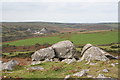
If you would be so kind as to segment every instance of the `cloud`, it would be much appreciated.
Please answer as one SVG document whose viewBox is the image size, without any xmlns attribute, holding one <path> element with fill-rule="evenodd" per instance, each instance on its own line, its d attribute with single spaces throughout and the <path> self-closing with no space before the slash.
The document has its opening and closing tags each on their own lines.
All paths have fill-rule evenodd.
<svg viewBox="0 0 120 80">
<path fill-rule="evenodd" d="M 120 0 L 0 0 L 3 2 L 118 2 Z"/>
<path fill-rule="evenodd" d="M 46 21 L 63 22 L 95 22 L 112 21 L 117 21 L 117 15 L 118 13 L 117 8 L 118 6 L 116 2 L 45 2 L 39 1 L 41 2 L 3 2 L 3 6 L 2 10 L 3 14 L 3 21 Z M 111 1 L 113 0 L 109 0 Z"/>
</svg>

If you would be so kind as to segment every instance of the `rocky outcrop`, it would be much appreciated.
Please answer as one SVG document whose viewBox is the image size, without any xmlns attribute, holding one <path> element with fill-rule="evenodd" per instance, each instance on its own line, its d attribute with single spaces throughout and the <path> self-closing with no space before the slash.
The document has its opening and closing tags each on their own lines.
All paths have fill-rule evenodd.
<svg viewBox="0 0 120 80">
<path fill-rule="evenodd" d="M 84 46 L 81 54 L 82 54 L 82 56 L 81 60 L 85 60 L 88 61 L 93 60 L 106 61 L 110 59 L 115 59 L 115 57 L 106 52 L 101 49 L 90 44 L 88 44 Z"/>
<path fill-rule="evenodd" d="M 18 61 L 14 60 L 12 60 L 8 62 L 2 64 L 2 70 L 13 70 L 14 67 L 18 64 L 19 64 Z"/>
<path fill-rule="evenodd" d="M 55 55 L 54 51 L 52 47 L 47 47 L 49 48 L 44 48 L 37 51 L 30 57 L 32 57 L 32 61 L 38 61 L 48 59 L 54 58 L 55 56 Z"/>
<path fill-rule="evenodd" d="M 54 49 L 56 57 L 59 58 L 71 58 L 75 57 L 76 53 L 77 55 L 75 48 L 75 47 L 71 41 L 67 40 L 66 41 L 62 41 L 52 45 L 51 47 Z"/>
<path fill-rule="evenodd" d="M 108 53 L 99 48 L 94 46 L 90 44 L 85 45 L 82 50 L 81 54 L 76 51 L 75 47 L 71 41 L 67 40 L 64 41 L 61 41 L 55 44 L 54 44 L 50 47 L 41 49 L 37 51 L 31 56 L 33 61 L 39 61 L 49 59 L 57 58 L 61 60 L 62 59 L 68 59 L 72 58 L 70 59 L 74 58 L 79 59 L 80 57 L 81 55 L 82 57 L 79 61 L 85 60 L 89 62 L 92 60 L 106 61 L 112 59 L 118 59 Z"/>
<path fill-rule="evenodd" d="M 67 40 L 66 41 L 62 41 L 52 45 L 51 47 L 41 49 L 37 51 L 31 56 L 33 61 L 38 61 L 47 59 L 51 59 L 55 57 L 58 58 L 74 58 L 75 57 L 76 58 L 79 57 L 78 54 L 80 55 L 80 53 L 77 53 L 75 47 L 71 41 Z M 76 56 L 77 54 L 77 57 Z"/>
<path fill-rule="evenodd" d="M 46 28 L 42 28 L 40 31 L 40 33 L 45 34 L 50 33 L 50 31 Z"/>
</svg>

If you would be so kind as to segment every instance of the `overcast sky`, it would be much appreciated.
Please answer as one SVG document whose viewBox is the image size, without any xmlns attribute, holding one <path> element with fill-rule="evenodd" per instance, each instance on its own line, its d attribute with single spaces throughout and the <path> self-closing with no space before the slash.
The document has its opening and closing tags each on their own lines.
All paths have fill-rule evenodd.
<svg viewBox="0 0 120 80">
<path fill-rule="evenodd" d="M 2 9 L 1 7 L 2 15 L 2 20 L 0 21 L 16 22 L 23 21 L 21 22 L 28 21 L 39 21 L 52 22 L 56 22 L 73 23 L 91 23 L 108 22 L 117 22 L 118 20 L 118 1 L 116 0 L 83 0 L 85 1 L 79 0 L 38 0 L 23 0 L 20 1 L 16 0 L 6 0 L 2 1 Z"/>
</svg>

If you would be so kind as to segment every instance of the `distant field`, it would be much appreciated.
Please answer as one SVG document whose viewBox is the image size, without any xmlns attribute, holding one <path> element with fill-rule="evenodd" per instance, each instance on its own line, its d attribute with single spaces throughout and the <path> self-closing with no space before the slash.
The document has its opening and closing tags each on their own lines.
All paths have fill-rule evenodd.
<svg viewBox="0 0 120 80">
<path fill-rule="evenodd" d="M 95 45 L 98 44 L 108 44 L 118 42 L 118 32 L 116 31 L 106 31 L 104 32 L 90 33 L 86 33 L 82 34 L 78 33 L 80 34 L 70 34 L 57 36 L 49 37 L 43 37 L 39 38 L 41 37 L 27 39 L 19 40 L 10 42 L 2 43 L 5 44 L 14 45 L 16 46 L 33 45 L 37 43 L 42 44 L 48 43 L 51 44 L 56 43 L 60 41 L 66 40 L 70 40 L 75 44 L 85 44 L 90 43 Z"/>
</svg>

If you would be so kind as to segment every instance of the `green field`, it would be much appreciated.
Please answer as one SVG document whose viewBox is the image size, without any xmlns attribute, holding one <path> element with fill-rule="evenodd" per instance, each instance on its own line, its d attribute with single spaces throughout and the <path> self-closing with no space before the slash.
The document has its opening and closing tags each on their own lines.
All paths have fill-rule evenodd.
<svg viewBox="0 0 120 80">
<path fill-rule="evenodd" d="M 48 37 L 43 37 L 39 38 L 41 37 L 26 39 L 20 40 L 9 42 L 2 43 L 5 44 L 14 45 L 16 46 L 33 45 L 37 43 L 42 44 L 48 43 L 51 44 L 59 42 L 59 41 L 68 40 L 72 41 L 74 44 L 85 44 L 90 43 L 95 45 L 102 44 L 107 44 L 114 43 L 118 42 L 118 32 L 116 31 L 108 31 L 104 32 L 90 33 L 81 33 L 77 34 L 79 33 L 73 34 L 64 34 L 64 35 L 62 34 L 58 36 Z"/>
</svg>

